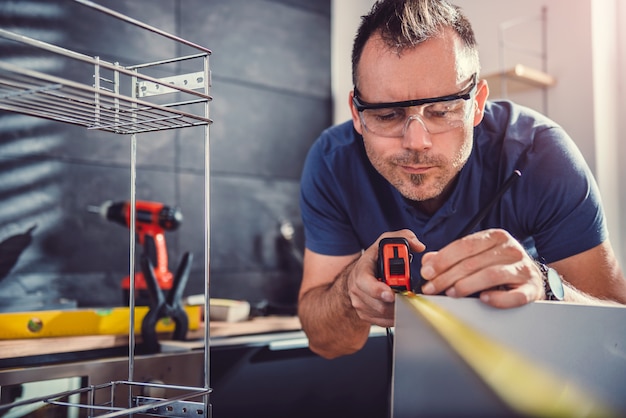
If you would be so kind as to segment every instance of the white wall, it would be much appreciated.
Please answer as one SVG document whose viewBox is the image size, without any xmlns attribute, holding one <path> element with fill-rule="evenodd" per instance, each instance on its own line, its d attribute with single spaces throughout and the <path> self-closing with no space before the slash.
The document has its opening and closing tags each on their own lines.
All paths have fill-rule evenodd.
<svg viewBox="0 0 626 418">
<path fill-rule="evenodd" d="M 547 72 L 557 78 L 557 85 L 548 89 L 547 108 L 543 107 L 543 93 L 539 90 L 508 94 L 510 99 L 543 111 L 564 127 L 577 144 L 597 178 L 603 198 L 613 245 L 620 261 L 626 260 L 621 244 L 626 238 L 626 226 L 620 223 L 621 213 L 626 207 L 626 192 L 621 185 L 621 179 L 626 177 L 626 166 L 620 162 L 626 159 L 626 144 L 622 144 L 626 138 L 620 132 L 626 132 L 626 98 L 623 78 L 618 74 L 626 74 L 626 29 L 626 2 L 619 0 L 536 0 L 514 1 L 490 0 L 455 0 L 456 4 L 463 8 L 473 25 L 479 45 L 483 75 L 496 72 L 502 68 L 502 56 L 499 50 L 499 24 L 523 17 L 540 15 L 542 7 L 547 7 Z M 334 121 L 338 123 L 350 117 L 346 96 L 352 87 L 350 60 L 351 44 L 361 15 L 368 11 L 374 0 L 333 0 L 332 42 L 333 92 L 335 106 Z M 540 23 L 527 23 L 510 32 L 511 41 L 520 42 L 531 50 L 541 50 Z M 541 61 L 528 55 L 506 50 L 504 67 L 518 62 L 540 68 Z"/>
<path fill-rule="evenodd" d="M 333 100 L 333 120 L 335 124 L 340 123 L 351 118 L 348 102 L 348 95 L 352 88 L 351 67 L 351 60 L 352 44 L 358 27 L 360 23 L 360 17 L 368 13 L 375 0 L 331 0 L 331 72 L 332 76 L 331 85 Z"/>
<path fill-rule="evenodd" d="M 620 211 L 619 126 L 619 96 L 617 88 L 620 84 L 618 62 L 618 36 L 616 15 L 617 5 L 617 0 L 604 0 L 600 2 L 592 2 L 591 14 L 592 28 L 592 53 L 594 94 L 593 99 L 593 117 L 595 130 L 597 165 L 596 175 L 604 198 L 605 208 L 614 239 L 614 248 L 618 254 L 622 254 L 620 243 L 624 238 L 622 231 Z"/>
<path fill-rule="evenodd" d="M 593 122 L 589 114 L 593 93 L 592 78 L 590 0 L 527 0 L 520 2 L 493 0 L 460 0 L 455 2 L 464 9 L 473 24 L 479 45 L 483 75 L 499 71 L 501 67 L 500 59 L 502 55 L 498 46 L 499 25 L 522 17 L 539 16 L 543 6 L 547 6 L 547 72 L 557 78 L 557 85 L 548 90 L 547 109 L 542 108 L 541 103 L 542 91 L 530 89 L 524 93 L 510 94 L 509 98 L 518 102 L 543 111 L 560 124 L 570 133 L 595 172 L 595 152 Z M 519 25 L 514 29 L 507 31 L 507 37 L 516 44 L 524 45 L 531 51 L 540 51 L 540 25 L 538 21 Z M 540 61 L 532 58 L 529 54 L 516 53 L 510 48 L 505 50 L 505 69 L 517 63 L 525 64 L 537 68 L 541 67 Z"/>
<path fill-rule="evenodd" d="M 615 85 L 615 89 L 618 93 L 617 130 L 617 136 L 618 147 L 615 151 L 615 157 L 618 161 L 622 162 L 626 161 L 626 135 L 622 134 L 626 131 L 626 81 L 623 76 L 626 72 L 626 3 L 622 0 L 616 0 L 617 12 L 617 37 L 618 41 L 617 46 L 617 79 Z M 618 165 L 618 177 L 619 199 L 616 217 L 621 220 L 622 213 L 626 212 L 626 188 L 624 185 L 626 177 L 626 164 L 622 163 Z M 626 222 L 620 222 L 620 230 L 621 234 L 616 238 L 620 238 L 622 243 L 621 250 L 622 260 L 626 263 L 626 245 L 624 243 L 626 240 Z M 626 264 L 622 264 L 625 269 Z"/>
</svg>

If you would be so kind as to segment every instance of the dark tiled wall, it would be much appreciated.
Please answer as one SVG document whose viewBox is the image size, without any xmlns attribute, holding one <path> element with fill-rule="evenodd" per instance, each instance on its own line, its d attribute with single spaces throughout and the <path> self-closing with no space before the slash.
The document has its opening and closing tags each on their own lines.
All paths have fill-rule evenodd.
<svg viewBox="0 0 626 418">
<path fill-rule="evenodd" d="M 300 265 L 278 231 L 282 221 L 295 225 L 295 244 L 300 251 L 302 243 L 298 203 L 299 179 L 302 162 L 312 141 L 331 121 L 330 74 L 330 1 L 286 0 L 111 0 L 101 4 L 211 49 L 212 90 L 211 169 L 211 297 L 239 298 L 282 305 L 294 305 L 300 278 Z M 61 298 L 73 299 L 81 306 L 122 305 L 121 278 L 128 274 L 128 230 L 88 212 L 86 208 L 109 200 L 128 200 L 130 191 L 130 138 L 2 111 L 0 119 L 0 243 L 0 275 L 3 268 L 9 272 L 0 281 L 0 304 L 18 303 L 24 309 Z M 186 294 L 203 293 L 204 216 L 204 148 L 201 128 L 188 128 L 138 136 L 137 198 L 179 206 L 185 218 L 180 229 L 166 233 L 171 268 L 174 272 L 183 253 L 190 250 L 196 256 Z M 68 0 L 3 0 L 0 4 L 0 27 L 127 66 L 187 54 L 171 43 Z M 2 59 L 90 84 L 91 73 L 78 65 L 68 65 L 42 53 L 2 42 Z M 33 226 L 32 240 L 12 266 L 16 245 L 8 246 Z"/>
</svg>

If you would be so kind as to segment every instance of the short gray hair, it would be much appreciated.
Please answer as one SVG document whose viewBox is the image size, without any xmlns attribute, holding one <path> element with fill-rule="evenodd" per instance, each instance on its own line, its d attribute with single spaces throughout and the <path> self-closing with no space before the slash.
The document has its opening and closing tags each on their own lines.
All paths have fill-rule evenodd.
<svg viewBox="0 0 626 418">
<path fill-rule="evenodd" d="M 367 15 L 363 16 L 353 44 L 352 59 L 352 70 L 353 84 L 357 85 L 358 67 L 365 44 L 373 34 L 378 33 L 389 48 L 393 48 L 400 52 L 405 49 L 413 47 L 431 38 L 440 35 L 445 28 L 451 28 L 457 33 L 464 46 L 464 54 L 471 64 L 471 73 L 478 73 L 480 66 L 476 40 L 471 24 L 460 8 L 444 0 L 378 0 Z M 467 77 L 471 74 L 463 74 L 462 78 Z"/>
</svg>

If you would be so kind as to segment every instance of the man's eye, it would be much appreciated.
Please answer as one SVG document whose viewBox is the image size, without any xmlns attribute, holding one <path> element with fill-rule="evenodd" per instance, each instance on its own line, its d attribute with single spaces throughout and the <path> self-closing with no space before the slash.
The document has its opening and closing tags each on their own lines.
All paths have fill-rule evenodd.
<svg viewBox="0 0 626 418">
<path fill-rule="evenodd" d="M 372 114 L 378 121 L 383 122 L 388 122 L 395 121 L 399 119 L 405 119 L 405 113 L 404 109 L 398 108 L 392 108 L 390 109 L 383 109 L 377 110 Z"/>
<path fill-rule="evenodd" d="M 453 116 L 457 116 L 463 113 L 464 106 L 464 101 L 460 100 L 453 100 L 455 101 L 436 103 L 425 107 L 423 113 L 427 118 L 448 118 Z"/>
</svg>

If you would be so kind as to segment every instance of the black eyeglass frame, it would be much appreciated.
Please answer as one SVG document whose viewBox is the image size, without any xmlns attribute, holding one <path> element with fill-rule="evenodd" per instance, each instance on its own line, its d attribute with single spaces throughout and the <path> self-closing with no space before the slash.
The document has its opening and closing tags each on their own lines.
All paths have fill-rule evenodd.
<svg viewBox="0 0 626 418">
<path fill-rule="evenodd" d="M 451 95 L 442 96 L 433 98 L 417 99 L 397 102 L 375 103 L 370 103 L 363 101 L 358 98 L 359 94 L 358 90 L 355 85 L 354 90 L 353 103 L 358 112 L 371 109 L 377 109 L 399 107 L 411 107 L 440 102 L 451 101 L 460 99 L 465 100 L 469 100 L 475 91 L 477 86 L 477 73 L 472 74 L 472 80 L 471 85 L 466 88 L 465 93 L 461 92 Z"/>
</svg>

